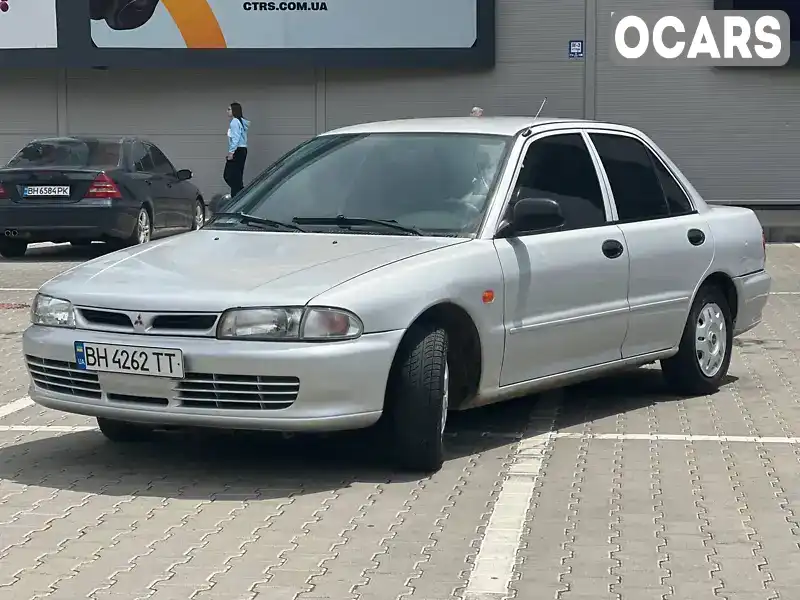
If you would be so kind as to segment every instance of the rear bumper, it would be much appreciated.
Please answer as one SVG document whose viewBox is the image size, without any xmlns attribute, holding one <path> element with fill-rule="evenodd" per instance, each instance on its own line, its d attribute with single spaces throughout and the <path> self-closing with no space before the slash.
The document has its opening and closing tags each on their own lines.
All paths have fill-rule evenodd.
<svg viewBox="0 0 800 600">
<path fill-rule="evenodd" d="M 14 238 L 30 242 L 67 241 L 75 239 L 125 238 L 133 231 L 136 215 L 121 206 L 102 206 L 81 203 L 65 204 L 46 204 L 24 205 L 7 201 L 0 201 L 0 237 Z"/>
<path fill-rule="evenodd" d="M 761 322 L 763 310 L 767 302 L 771 285 L 771 276 L 765 271 L 760 271 L 739 277 L 733 279 L 736 288 L 738 300 L 738 308 L 736 322 L 734 328 L 734 335 L 739 335 L 755 327 Z"/>
</svg>

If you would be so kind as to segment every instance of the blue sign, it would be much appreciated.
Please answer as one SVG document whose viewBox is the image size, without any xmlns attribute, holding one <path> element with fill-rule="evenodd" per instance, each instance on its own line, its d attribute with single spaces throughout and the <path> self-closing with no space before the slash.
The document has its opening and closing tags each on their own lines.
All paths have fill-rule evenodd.
<svg viewBox="0 0 800 600">
<path fill-rule="evenodd" d="M 568 50 L 568 55 L 570 59 L 580 59 L 584 58 L 584 44 L 583 40 L 570 40 Z"/>
</svg>

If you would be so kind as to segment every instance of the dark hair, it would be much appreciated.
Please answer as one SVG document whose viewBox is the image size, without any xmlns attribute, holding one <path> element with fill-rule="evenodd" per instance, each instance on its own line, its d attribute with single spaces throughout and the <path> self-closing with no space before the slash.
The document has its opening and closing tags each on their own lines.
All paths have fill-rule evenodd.
<svg viewBox="0 0 800 600">
<path fill-rule="evenodd" d="M 241 123 L 243 118 L 243 113 L 241 104 L 237 102 L 230 103 L 231 112 L 233 117 L 239 119 Z"/>
</svg>

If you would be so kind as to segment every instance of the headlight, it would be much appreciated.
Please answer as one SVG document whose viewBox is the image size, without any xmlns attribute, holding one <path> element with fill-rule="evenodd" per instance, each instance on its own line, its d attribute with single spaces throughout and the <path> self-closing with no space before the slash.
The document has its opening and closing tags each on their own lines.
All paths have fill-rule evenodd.
<svg viewBox="0 0 800 600">
<path fill-rule="evenodd" d="M 31 306 L 31 322 L 36 325 L 75 328 L 75 317 L 72 305 L 69 301 L 41 294 L 37 294 Z"/>
<path fill-rule="evenodd" d="M 295 307 L 278 307 L 271 308 L 233 309 L 225 312 L 221 318 L 218 326 L 217 337 L 221 339 L 240 339 L 280 341 L 303 340 L 317 341 L 324 340 L 343 340 L 357 338 L 363 331 L 363 325 L 358 317 L 344 310 L 324 307 L 301 308 Z"/>
</svg>

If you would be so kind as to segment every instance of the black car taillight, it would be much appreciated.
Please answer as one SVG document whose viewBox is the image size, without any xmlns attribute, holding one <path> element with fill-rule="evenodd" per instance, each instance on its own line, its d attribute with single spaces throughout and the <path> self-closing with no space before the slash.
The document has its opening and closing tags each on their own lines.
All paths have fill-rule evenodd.
<svg viewBox="0 0 800 600">
<path fill-rule="evenodd" d="M 117 199 L 122 198 L 122 194 L 116 184 L 106 173 L 102 173 L 97 176 L 84 196 L 86 198 L 112 198 Z"/>
<path fill-rule="evenodd" d="M 9 195 L 6 191 L 2 184 L 0 184 L 0 200 L 10 199 Z"/>
</svg>

